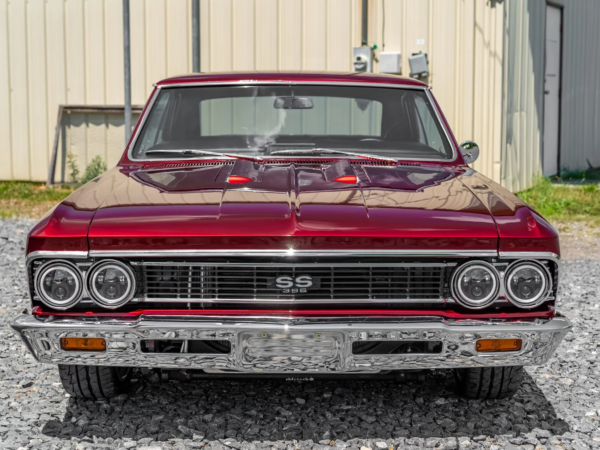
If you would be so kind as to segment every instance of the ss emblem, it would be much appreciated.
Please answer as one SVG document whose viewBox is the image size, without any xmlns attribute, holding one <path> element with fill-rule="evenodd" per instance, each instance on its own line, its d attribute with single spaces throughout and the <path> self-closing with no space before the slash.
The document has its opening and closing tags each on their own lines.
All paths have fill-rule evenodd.
<svg viewBox="0 0 600 450">
<path fill-rule="evenodd" d="M 312 277 L 309 275 L 302 275 L 294 278 L 290 276 L 281 276 L 275 279 L 275 284 L 277 288 L 282 289 L 282 293 L 306 293 L 308 288 L 312 287 L 314 283 Z"/>
</svg>

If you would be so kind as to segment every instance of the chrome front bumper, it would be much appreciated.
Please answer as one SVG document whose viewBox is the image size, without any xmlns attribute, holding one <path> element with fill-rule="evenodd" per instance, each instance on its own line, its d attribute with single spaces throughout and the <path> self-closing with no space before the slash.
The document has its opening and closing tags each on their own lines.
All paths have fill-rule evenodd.
<svg viewBox="0 0 600 450">
<path fill-rule="evenodd" d="M 40 318 L 23 313 L 10 324 L 20 335 L 36 359 L 41 362 L 55 364 L 98 365 L 193 369 L 266 373 L 369 372 L 392 370 L 524 365 L 540 365 L 548 360 L 571 327 L 570 321 L 566 317 L 524 322 L 453 321 L 428 317 L 406 319 L 342 318 L 316 319 L 256 318 L 141 317 L 133 321 L 92 318 Z M 232 351 L 228 354 L 142 353 L 141 341 L 158 339 L 197 340 L 228 340 Z M 352 354 L 353 342 L 374 340 L 442 341 L 442 353 L 370 355 Z M 59 339 L 64 337 L 103 337 L 107 342 L 106 352 L 98 353 L 63 351 Z M 499 338 L 522 339 L 522 349 L 517 352 L 491 353 L 478 353 L 475 348 L 476 341 L 483 338 Z"/>
</svg>

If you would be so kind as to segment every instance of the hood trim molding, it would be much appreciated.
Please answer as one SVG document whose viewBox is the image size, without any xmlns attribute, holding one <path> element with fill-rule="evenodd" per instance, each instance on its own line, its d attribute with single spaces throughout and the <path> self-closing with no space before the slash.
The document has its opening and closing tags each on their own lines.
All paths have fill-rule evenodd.
<svg viewBox="0 0 600 450">
<path fill-rule="evenodd" d="M 459 257 L 463 258 L 474 257 L 498 257 L 498 252 L 494 250 L 458 250 L 436 249 L 411 250 L 397 249 L 388 250 L 384 249 L 380 250 L 349 250 L 345 249 L 335 250 L 296 250 L 292 249 L 284 250 L 260 249 L 239 250 L 235 249 L 217 249 L 213 250 L 90 250 L 89 257 L 212 257 L 225 256 L 248 257 L 340 257 L 344 258 L 356 256 L 361 257 L 437 257 Z"/>
</svg>

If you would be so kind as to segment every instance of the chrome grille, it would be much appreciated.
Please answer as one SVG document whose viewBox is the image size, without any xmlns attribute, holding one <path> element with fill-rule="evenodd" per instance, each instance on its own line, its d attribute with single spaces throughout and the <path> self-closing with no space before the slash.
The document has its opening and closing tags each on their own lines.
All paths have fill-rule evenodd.
<svg viewBox="0 0 600 450">
<path fill-rule="evenodd" d="M 146 262 L 141 264 L 142 291 L 139 295 L 147 301 L 244 301 L 248 300 L 271 301 L 289 300 L 293 301 L 362 300 L 380 301 L 427 300 L 442 300 L 449 295 L 447 287 L 449 275 L 454 264 L 439 263 L 433 264 L 312 264 L 277 264 L 251 265 L 221 264 L 209 265 L 197 263 L 162 263 Z M 277 280 L 283 277 L 288 280 L 295 280 L 299 277 L 310 277 L 312 286 L 305 288 L 293 286 L 288 290 L 277 286 Z"/>
</svg>

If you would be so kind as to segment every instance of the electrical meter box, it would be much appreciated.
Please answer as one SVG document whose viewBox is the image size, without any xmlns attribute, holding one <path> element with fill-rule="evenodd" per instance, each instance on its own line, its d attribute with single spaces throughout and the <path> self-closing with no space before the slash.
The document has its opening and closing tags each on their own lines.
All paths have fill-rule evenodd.
<svg viewBox="0 0 600 450">
<path fill-rule="evenodd" d="M 379 73 L 400 74 L 401 72 L 401 52 L 393 52 L 381 52 L 379 55 Z"/>
<path fill-rule="evenodd" d="M 425 77 L 429 75 L 428 60 L 426 53 L 416 53 L 408 58 L 410 69 L 410 76 L 414 78 Z"/>
<path fill-rule="evenodd" d="M 362 46 L 358 47 L 353 47 L 353 66 L 355 72 L 372 72 L 373 53 L 371 47 L 367 46 Z"/>
</svg>

